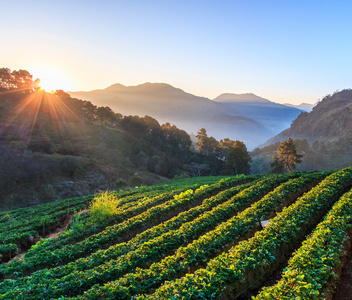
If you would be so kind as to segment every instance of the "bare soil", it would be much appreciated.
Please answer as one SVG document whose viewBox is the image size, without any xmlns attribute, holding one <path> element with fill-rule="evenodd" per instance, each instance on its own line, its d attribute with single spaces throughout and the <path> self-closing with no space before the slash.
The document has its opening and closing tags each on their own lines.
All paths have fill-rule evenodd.
<svg viewBox="0 0 352 300">
<path fill-rule="evenodd" d="M 341 276 L 336 291 L 337 292 L 333 295 L 332 300 L 351 300 L 352 298 L 352 250 L 350 247 L 349 253 L 348 253 L 346 258 L 346 262 L 342 270 Z"/>
</svg>

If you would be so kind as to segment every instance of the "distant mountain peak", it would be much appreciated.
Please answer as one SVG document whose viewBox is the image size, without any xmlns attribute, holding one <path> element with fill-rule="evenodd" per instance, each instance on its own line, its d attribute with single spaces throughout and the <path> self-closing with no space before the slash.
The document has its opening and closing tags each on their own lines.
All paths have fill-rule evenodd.
<svg viewBox="0 0 352 300">
<path fill-rule="evenodd" d="M 298 105 L 290 104 L 288 103 L 283 104 L 290 107 L 292 107 L 305 111 L 310 112 L 316 104 L 302 103 Z"/>
<path fill-rule="evenodd" d="M 113 84 L 103 90 L 114 91 L 118 91 L 122 89 L 124 89 L 127 87 L 123 85 L 118 83 L 114 83 L 116 84 Z"/>
<path fill-rule="evenodd" d="M 267 103 L 272 102 L 268 100 L 258 96 L 252 93 L 234 94 L 236 93 L 223 93 L 214 99 L 214 101 L 221 102 L 259 102 L 263 103 L 263 102 Z"/>
</svg>

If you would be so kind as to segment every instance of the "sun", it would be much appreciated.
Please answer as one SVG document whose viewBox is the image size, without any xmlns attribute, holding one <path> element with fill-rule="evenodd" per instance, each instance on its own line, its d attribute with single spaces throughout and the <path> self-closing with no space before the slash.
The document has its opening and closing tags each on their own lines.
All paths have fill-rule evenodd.
<svg viewBox="0 0 352 300">
<path fill-rule="evenodd" d="M 31 69 L 31 75 L 32 73 L 34 79 L 39 77 L 40 81 L 40 85 L 41 89 L 43 89 L 49 92 L 51 91 L 62 90 L 66 91 L 73 90 L 73 81 L 67 76 L 58 70 L 47 67 L 39 67 Z"/>
</svg>

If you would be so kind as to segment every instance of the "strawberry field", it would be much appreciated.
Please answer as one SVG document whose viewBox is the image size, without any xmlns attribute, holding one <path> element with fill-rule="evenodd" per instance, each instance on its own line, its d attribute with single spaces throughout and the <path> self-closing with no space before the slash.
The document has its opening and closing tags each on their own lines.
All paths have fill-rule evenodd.
<svg viewBox="0 0 352 300">
<path fill-rule="evenodd" d="M 0 299 L 232 299 L 248 297 L 255 299 L 331 299 L 338 284 L 344 260 L 351 246 L 350 239 L 352 224 L 352 167 L 340 171 L 300 172 L 279 175 L 220 177 L 206 177 L 178 180 L 152 187 L 144 187 L 130 191 L 112 193 L 117 200 L 118 208 L 112 217 L 95 222 L 87 209 L 94 196 L 81 197 L 0 213 L 0 253 L 2 262 L 0 266 Z M 61 234 L 51 238 L 45 238 L 69 219 L 68 225 Z M 268 285 L 268 278 L 273 274 L 277 274 L 278 279 Z M 268 219 L 268 225 L 263 228 L 260 223 Z"/>
</svg>

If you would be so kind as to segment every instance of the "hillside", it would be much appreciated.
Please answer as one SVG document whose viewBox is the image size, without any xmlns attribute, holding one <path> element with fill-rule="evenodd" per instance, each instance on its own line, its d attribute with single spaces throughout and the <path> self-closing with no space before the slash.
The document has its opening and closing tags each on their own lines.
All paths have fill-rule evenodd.
<svg viewBox="0 0 352 300">
<path fill-rule="evenodd" d="M 162 83 L 146 83 L 135 86 L 124 86 L 120 84 L 115 84 L 105 89 L 95 90 L 88 92 L 68 92 L 73 97 L 88 100 L 97 105 L 110 107 L 116 112 L 126 115 L 149 115 L 161 122 L 171 122 L 190 133 L 195 133 L 201 128 L 205 128 L 210 135 L 218 139 L 227 138 L 243 141 L 249 148 L 253 148 L 289 126 L 291 121 L 302 111 L 271 102 L 251 94 L 240 102 L 235 105 L 226 101 L 222 102 L 222 96 L 212 100 L 187 93 L 170 85 Z M 278 115 L 274 117 L 274 113 L 281 113 Z M 252 101 L 254 97 L 257 101 Z"/>
<path fill-rule="evenodd" d="M 290 137 L 294 139 L 305 139 L 312 143 L 316 141 L 321 142 L 336 142 L 343 139 L 352 139 L 352 134 L 351 130 L 352 126 L 352 90 L 347 89 L 325 97 L 316 105 L 310 113 L 305 112 L 300 114 L 292 123 L 290 127 L 274 137 L 268 140 L 264 145 L 268 145 L 279 141 L 283 141 Z"/>
<path fill-rule="evenodd" d="M 155 119 L 149 116 L 123 116 L 120 112 L 115 113 L 107 106 L 96 106 L 89 101 L 73 98 L 62 90 L 51 93 L 47 93 L 35 85 L 29 72 L 22 70 L 18 72 L 3 68 L 2 72 L 7 75 L 0 82 L 0 147 L 2 155 L 0 157 L 0 210 L 12 209 L 69 197 L 86 195 L 103 190 L 110 190 L 118 188 L 131 188 L 136 186 L 152 184 L 178 176 L 187 177 L 191 176 L 248 173 L 250 159 L 246 145 L 242 142 L 229 139 L 218 141 L 203 129 L 195 142 L 200 144 L 195 145 L 188 133 L 169 123 L 161 124 Z M 232 116 L 224 114 L 212 119 L 213 124 L 227 120 L 234 123 Z M 235 121 L 239 128 L 246 122 L 246 118 L 236 117 Z M 162 95 L 163 90 L 170 91 L 169 87 L 161 85 L 159 91 Z M 148 84 L 138 88 L 144 90 L 151 88 Z M 241 156 L 233 157 L 234 151 L 239 151 Z M 118 84 L 110 89 L 122 89 Z M 253 121 L 253 131 L 259 125 Z M 176 94 L 185 92 L 173 89 Z"/>
<path fill-rule="evenodd" d="M 1 241 L 0 252 L 4 260 L 0 265 L 0 299 L 136 299 L 180 299 L 294 299 L 299 297 L 303 299 L 330 299 L 336 287 L 347 286 L 350 282 L 343 279 L 339 281 L 340 271 L 351 246 L 348 242 L 352 220 L 352 168 L 335 172 L 299 172 L 281 175 L 222 177 L 204 177 L 172 181 L 167 184 L 135 190 L 130 192 L 113 192 L 96 195 L 92 203 L 98 203 L 102 199 L 115 205 L 114 209 L 93 204 L 86 209 L 93 196 L 76 198 L 28 208 L 0 213 Z M 21 256 L 12 257 L 22 251 Z"/>
<path fill-rule="evenodd" d="M 270 172 L 270 163 L 280 143 L 290 138 L 293 139 L 299 153 L 303 154 L 303 163 L 296 166 L 298 170 L 311 170 L 340 169 L 352 165 L 352 134 L 351 130 L 352 126 L 352 90 L 346 89 L 323 98 L 313 109 L 310 113 L 306 112 L 301 113 L 292 123 L 290 127 L 272 138 L 254 150 L 251 154 L 253 161 L 250 167 L 254 173 L 263 173 Z"/>
<path fill-rule="evenodd" d="M 194 159 L 202 163 L 194 152 L 191 156 L 191 140 L 187 133 L 170 124 L 163 127 L 155 120 L 149 117 L 137 118 L 124 118 L 119 114 L 115 114 L 107 107 L 97 107 L 88 102 L 72 98 L 61 90 L 53 94 L 40 91 L 33 92 L 8 89 L 6 93 L 0 93 L 0 147 L 1 151 L 0 164 L 0 210 L 21 207 L 69 197 L 86 195 L 102 190 L 117 189 L 116 180 L 122 180 L 128 185 L 136 172 L 142 176 L 143 184 L 153 184 L 168 177 L 172 177 L 183 172 L 183 165 L 189 163 Z"/>
</svg>

